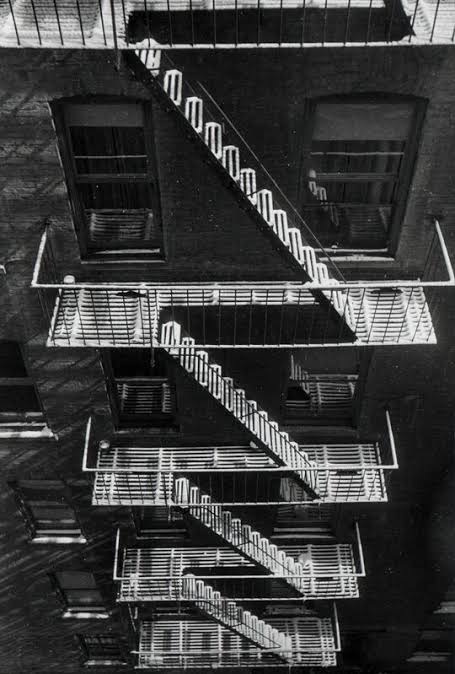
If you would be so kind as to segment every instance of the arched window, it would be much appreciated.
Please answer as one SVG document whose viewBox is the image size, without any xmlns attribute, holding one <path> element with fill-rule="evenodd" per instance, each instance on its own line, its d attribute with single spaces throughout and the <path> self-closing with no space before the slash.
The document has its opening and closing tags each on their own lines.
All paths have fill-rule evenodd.
<svg viewBox="0 0 455 674">
<path fill-rule="evenodd" d="M 156 170 L 150 109 L 147 104 L 135 102 L 103 102 L 68 102 L 57 106 L 56 120 L 62 147 L 62 154 L 81 250 L 82 258 L 96 258 L 102 260 L 118 259 L 123 257 L 162 257 L 162 235 L 157 174 Z"/>
<path fill-rule="evenodd" d="M 389 98 L 377 96 L 324 99 L 311 103 L 307 122 L 310 129 L 305 145 L 304 168 L 305 183 L 303 211 L 324 246 L 333 247 L 343 250 L 390 250 L 394 235 L 393 230 L 402 217 L 409 187 L 419 130 L 423 116 L 424 106 L 418 99 L 403 97 Z"/>
</svg>

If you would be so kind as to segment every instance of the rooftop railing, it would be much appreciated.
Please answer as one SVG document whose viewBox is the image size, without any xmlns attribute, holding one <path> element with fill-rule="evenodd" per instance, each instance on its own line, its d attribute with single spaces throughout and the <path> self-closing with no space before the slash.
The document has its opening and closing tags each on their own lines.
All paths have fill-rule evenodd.
<svg viewBox="0 0 455 674">
<path fill-rule="evenodd" d="M 97 505 L 121 505 L 136 506 L 159 505 L 170 507 L 179 505 L 176 482 L 183 476 L 194 486 L 211 496 L 211 506 L 274 505 L 309 505 L 317 502 L 328 503 L 387 502 L 386 482 L 388 473 L 399 468 L 390 416 L 386 411 L 385 427 L 377 442 L 305 444 L 300 449 L 310 457 L 314 468 L 307 467 L 316 476 L 314 481 L 319 498 L 310 501 L 307 494 L 288 467 L 280 467 L 261 450 L 250 446 L 194 447 L 158 447 L 136 446 L 126 443 L 120 446 L 102 439 L 98 444 L 92 434 L 92 422 L 88 420 L 84 450 L 83 470 L 94 475 L 92 504 Z"/>
<path fill-rule="evenodd" d="M 52 0 L 25 0 L 21 3 L 8 0 L 0 5 L 0 46 L 108 49 L 155 48 L 226 48 L 339 46 L 387 44 L 452 44 L 455 40 L 455 9 L 452 3 L 441 0 L 157 0 Z"/>
<path fill-rule="evenodd" d="M 50 232 L 47 227 L 42 236 L 31 286 L 38 290 L 44 313 L 49 325 L 48 346 L 143 347 L 173 346 L 166 326 L 177 322 L 194 340 L 194 347 L 217 348 L 288 348 L 301 346 L 431 344 L 436 342 L 435 326 L 437 322 L 439 301 L 438 288 L 455 284 L 455 278 L 439 223 L 435 221 L 435 231 L 421 277 L 417 280 L 340 282 L 336 285 L 311 282 L 276 283 L 258 282 L 232 283 L 153 283 L 144 282 L 104 283 L 85 281 L 77 282 L 73 275 L 62 276 L 58 271 Z"/>
</svg>

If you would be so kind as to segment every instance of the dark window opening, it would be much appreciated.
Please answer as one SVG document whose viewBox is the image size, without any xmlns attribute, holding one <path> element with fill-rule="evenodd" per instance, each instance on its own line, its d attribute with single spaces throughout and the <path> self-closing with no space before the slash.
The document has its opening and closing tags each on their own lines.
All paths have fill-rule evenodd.
<svg viewBox="0 0 455 674">
<path fill-rule="evenodd" d="M 306 184 L 303 211 L 303 215 L 312 225 L 322 245 L 343 250 L 388 250 L 391 241 L 392 227 L 401 218 L 409 186 L 412 160 L 416 134 L 417 108 L 415 102 L 406 101 L 396 102 L 334 102 L 318 102 L 314 108 L 312 120 L 313 129 L 311 141 L 307 147 L 304 167 Z"/>
<path fill-rule="evenodd" d="M 65 485 L 59 481 L 47 480 L 25 480 L 11 485 L 13 486 L 27 527 L 33 540 L 37 542 L 56 542 L 60 543 L 85 542 L 83 535 L 74 510 L 68 501 L 67 491 Z"/>
<path fill-rule="evenodd" d="M 64 109 L 64 131 L 66 136 L 67 168 L 83 255 L 100 259 L 117 259 L 123 255 L 131 256 L 162 257 L 163 252 L 158 183 L 152 136 L 153 132 L 148 108 L 139 104 L 114 104 L 67 104 Z"/>
<path fill-rule="evenodd" d="M 65 617 L 87 617 L 87 615 L 105 614 L 105 611 L 103 598 L 98 588 L 94 577 L 92 573 L 81 571 L 64 571 L 55 573 L 53 580 L 64 604 L 66 609 L 65 613 Z"/>
<path fill-rule="evenodd" d="M 79 641 L 84 654 L 84 663 L 86 666 L 119 665 L 127 665 L 128 663 L 126 644 L 120 635 L 79 635 Z"/>
<path fill-rule="evenodd" d="M 167 360 L 163 353 L 159 350 L 139 349 L 111 349 L 110 354 L 110 365 L 112 376 L 116 409 L 120 425 L 126 427 L 142 426 L 153 427 L 174 427 L 176 423 L 176 399 L 175 388 Z"/>
<path fill-rule="evenodd" d="M 27 372 L 19 344 L 15 342 L 0 342 L 0 424 L 13 425 L 13 426 L 38 423 L 42 426 L 44 417 L 35 387 Z"/>
</svg>

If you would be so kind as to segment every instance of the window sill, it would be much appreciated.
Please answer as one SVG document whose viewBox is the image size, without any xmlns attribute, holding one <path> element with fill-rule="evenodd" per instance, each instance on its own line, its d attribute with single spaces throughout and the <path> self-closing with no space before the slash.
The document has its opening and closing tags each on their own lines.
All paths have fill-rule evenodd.
<svg viewBox="0 0 455 674">
<path fill-rule="evenodd" d="M 42 544 L 64 544 L 66 545 L 71 544 L 86 544 L 87 542 L 86 538 L 82 535 L 78 537 L 67 536 L 47 535 L 37 535 L 32 538 L 30 542 L 33 544 L 41 545 Z"/>
<path fill-rule="evenodd" d="M 80 619 L 84 620 L 97 619 L 110 619 L 110 614 L 105 611 L 100 610 L 96 612 L 70 609 L 68 609 L 63 613 L 62 618 L 67 619 Z"/>
<path fill-rule="evenodd" d="M 0 438 L 48 438 L 57 440 L 58 436 L 46 425 L 19 423 L 18 424 L 12 423 L 0 423 Z"/>
</svg>

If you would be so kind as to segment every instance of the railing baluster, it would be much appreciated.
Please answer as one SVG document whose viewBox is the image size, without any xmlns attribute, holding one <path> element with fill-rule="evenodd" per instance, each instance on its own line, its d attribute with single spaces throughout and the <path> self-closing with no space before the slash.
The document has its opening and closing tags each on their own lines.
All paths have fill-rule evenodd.
<svg viewBox="0 0 455 674">
<path fill-rule="evenodd" d="M 14 11 L 14 0 L 8 0 L 9 7 L 10 13 L 12 17 L 17 43 L 19 47 L 21 44 L 20 38 L 16 21 L 16 19 Z"/>
<path fill-rule="evenodd" d="M 38 37 L 39 44 L 41 47 L 42 43 L 41 33 L 40 30 L 39 23 L 36 11 L 34 0 L 30 0 L 33 15 L 36 29 Z"/>
<path fill-rule="evenodd" d="M 87 46 L 86 45 L 85 35 L 83 25 L 83 20 L 80 7 L 79 0 L 75 0 L 76 2 L 77 11 L 80 28 L 82 41 L 83 46 Z"/>
</svg>

